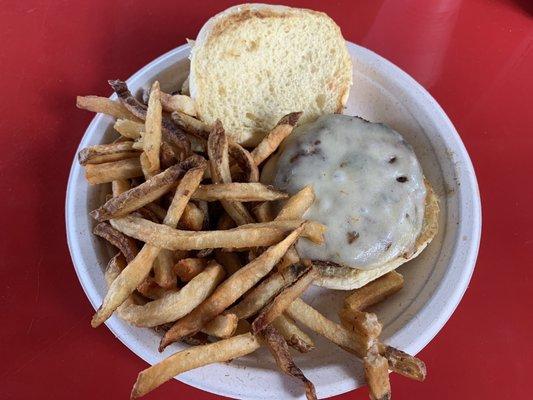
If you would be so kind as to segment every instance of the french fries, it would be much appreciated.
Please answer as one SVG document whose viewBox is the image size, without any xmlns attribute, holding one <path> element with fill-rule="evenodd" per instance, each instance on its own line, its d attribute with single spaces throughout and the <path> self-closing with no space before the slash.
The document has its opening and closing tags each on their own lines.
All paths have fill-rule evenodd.
<svg viewBox="0 0 533 400">
<path fill-rule="evenodd" d="M 374 346 L 368 353 L 368 354 L 363 360 L 364 364 L 365 376 L 370 393 L 371 400 L 389 400 L 391 397 L 391 389 L 389 379 L 389 368 L 387 359 L 380 355 L 376 348 Z"/>
<path fill-rule="evenodd" d="M 231 275 L 237 271 L 242 267 L 242 263 L 239 257 L 236 253 L 225 252 L 220 250 L 215 250 L 215 257 L 216 261 L 220 263 L 224 268 L 227 274 Z"/>
<path fill-rule="evenodd" d="M 132 148 L 133 141 L 122 141 L 109 144 L 92 146 L 82 149 L 78 154 L 78 160 L 80 164 L 84 166 L 87 164 L 98 164 L 123 160 L 130 158 L 135 158 L 139 156 L 140 152 Z"/>
<path fill-rule="evenodd" d="M 111 182 L 115 180 L 120 180 L 133 178 L 143 176 L 143 172 L 141 166 L 139 158 L 129 158 L 125 159 L 97 164 L 85 164 L 85 175 L 88 182 L 93 185 Z"/>
<path fill-rule="evenodd" d="M 251 153 L 256 166 L 260 165 L 265 160 L 274 152 L 275 152 L 283 140 L 291 133 L 302 114 L 302 112 L 295 112 L 282 117 L 275 127 L 259 144 Z"/>
<path fill-rule="evenodd" d="M 91 324 L 94 327 L 98 326 L 106 320 L 126 299 L 145 278 L 149 273 L 155 259 L 158 255 L 160 249 L 146 243 L 135 258 L 121 273 L 111 285 L 108 292 L 105 297 L 102 305 L 92 319 Z M 164 221 L 165 225 L 176 226 L 179 219 L 192 193 L 197 187 L 203 175 L 203 171 L 205 168 L 205 162 L 196 167 L 190 169 L 183 178 L 177 188 L 175 194 Z"/>
<path fill-rule="evenodd" d="M 192 279 L 182 288 L 176 292 L 170 293 L 158 299 L 141 306 L 133 304 L 126 307 L 122 307 L 120 311 L 120 317 L 134 325 L 144 327 L 153 327 L 167 323 L 173 322 L 189 313 L 210 295 L 226 275 L 222 267 L 216 263 L 211 263 L 205 270 Z"/>
<path fill-rule="evenodd" d="M 302 294 L 317 276 L 317 271 L 311 267 L 304 274 L 275 297 L 270 304 L 263 309 L 253 322 L 251 326 L 251 331 L 256 334 L 272 323 L 277 317 L 281 315 L 286 308 L 297 298 Z"/>
<path fill-rule="evenodd" d="M 159 82 L 155 81 L 152 86 L 146 114 L 145 127 L 145 132 L 143 136 L 143 148 L 147 163 L 147 171 L 152 175 L 156 174 L 160 169 L 160 151 L 162 136 L 162 115 L 161 94 Z"/>
<path fill-rule="evenodd" d="M 116 118 L 123 119 L 128 119 L 137 121 L 140 120 L 136 117 L 120 103 L 116 101 L 112 100 L 108 98 L 95 96 L 77 96 L 76 105 L 78 108 L 98 113 L 106 114 Z"/>
<path fill-rule="evenodd" d="M 244 296 L 244 298 L 236 305 L 231 308 L 230 311 L 242 319 L 249 318 L 257 313 L 273 298 L 284 288 L 294 282 L 306 269 L 303 265 L 297 264 L 282 273 L 280 272 L 273 273 L 257 286 Z"/>
<path fill-rule="evenodd" d="M 227 248 L 244 249 L 255 247 L 269 246 L 278 242 L 289 232 L 300 225 L 303 220 L 281 221 L 244 225 L 233 229 L 213 231 L 201 231 L 195 232 L 172 229 L 162 224 L 157 224 L 139 217 L 128 216 L 109 220 L 112 226 L 116 229 L 134 238 L 161 248 L 172 250 L 200 250 L 208 248 Z M 322 239 L 322 225 L 309 221 L 305 226 L 302 236 L 319 243 Z"/>
<path fill-rule="evenodd" d="M 289 220 L 294 219 L 301 218 L 305 213 L 311 206 L 314 201 L 315 197 L 313 189 L 311 186 L 306 186 L 294 195 L 290 197 L 281 210 L 275 219 L 278 220 Z"/>
<path fill-rule="evenodd" d="M 305 353 L 310 351 L 314 349 L 315 345 L 311 338 L 297 326 L 293 320 L 288 317 L 284 315 L 280 315 L 273 321 L 272 326 L 276 328 L 280 334 L 284 337 L 288 345 L 294 348 L 300 352 Z"/>
<path fill-rule="evenodd" d="M 93 230 L 94 234 L 103 238 L 111 244 L 120 250 L 123 255 L 128 263 L 132 261 L 138 253 L 138 249 L 135 240 L 130 237 L 123 234 L 110 226 L 110 223 L 104 222 L 96 225 Z"/>
<path fill-rule="evenodd" d="M 221 314 L 216 317 L 204 326 L 201 331 L 211 336 L 222 338 L 226 338 L 230 337 L 235 333 L 237 326 L 239 320 L 236 315 L 232 314 Z"/>
<path fill-rule="evenodd" d="M 173 272 L 174 262 L 174 257 L 172 252 L 163 248 L 159 253 L 155 264 L 154 265 L 154 281 L 160 286 L 166 289 L 172 289 L 176 288 L 176 280 L 175 276 Z"/>
<path fill-rule="evenodd" d="M 161 92 L 161 103 L 164 110 L 165 111 L 170 113 L 178 111 L 186 114 L 192 116 L 196 116 L 196 106 L 193 100 L 189 96 L 181 95 L 171 95 L 165 92 Z"/>
<path fill-rule="evenodd" d="M 216 201 L 226 200 L 243 202 L 260 201 L 272 201 L 287 198 L 287 194 L 277 190 L 273 187 L 264 185 L 260 183 L 229 183 L 225 184 L 200 185 L 193 195 L 192 198 L 196 200 L 202 200 L 211 202 Z"/>
<path fill-rule="evenodd" d="M 140 138 L 145 128 L 144 124 L 142 122 L 138 122 L 128 119 L 117 119 L 114 125 L 114 129 L 121 135 L 126 138 L 135 140 Z"/>
<path fill-rule="evenodd" d="M 301 225 L 287 236 L 284 240 L 271 247 L 247 265 L 236 272 L 221 284 L 210 297 L 188 315 L 176 322 L 172 328 L 166 333 L 161 342 L 160 347 L 160 351 L 171 343 L 181 339 L 182 337 L 193 334 L 200 330 L 203 326 L 214 318 L 232 304 L 243 294 L 252 287 L 271 270 L 287 250 L 289 246 L 293 244 L 303 231 L 304 225 Z"/>
<path fill-rule="evenodd" d="M 356 355 L 361 359 L 365 357 L 369 348 L 374 344 L 374 342 L 358 336 L 355 332 L 351 332 L 340 325 L 328 319 L 312 307 L 308 305 L 300 299 L 296 299 L 286 310 L 287 315 L 304 325 L 315 332 L 323 336 L 343 349 Z"/>
<path fill-rule="evenodd" d="M 388 273 L 360 288 L 353 291 L 350 295 L 345 298 L 344 307 L 353 310 L 363 310 L 372 305 L 381 301 L 400 290 L 403 286 L 403 276 L 394 270 Z"/>
<path fill-rule="evenodd" d="M 214 183 L 231 183 L 232 181 L 229 166 L 228 140 L 221 123 L 218 119 L 209 135 L 207 146 L 208 156 L 209 156 L 211 176 Z M 242 203 L 233 201 L 227 201 L 225 200 L 220 202 L 225 210 L 238 225 L 248 224 L 254 222 L 252 217 Z"/>
<path fill-rule="evenodd" d="M 344 308 L 338 312 L 342 324 L 345 328 L 357 333 L 359 335 L 371 340 L 377 339 L 381 333 L 382 325 L 378 320 L 376 314 Z"/>
<path fill-rule="evenodd" d="M 110 219 L 126 215 L 154 201 L 175 187 L 186 171 L 184 162 L 171 167 L 141 184 L 109 200 L 102 206 L 90 213 L 92 217 L 101 222 Z M 127 179 L 128 178 L 116 178 L 112 180 Z"/>
<path fill-rule="evenodd" d="M 258 339 L 250 333 L 240 335 L 230 338 L 206 345 L 193 347 L 179 352 L 143 371 L 139 375 L 131 393 L 131 398 L 137 398 L 144 395 L 180 373 L 209 364 L 227 361 L 253 352 L 260 347 L 260 343 Z"/>
<path fill-rule="evenodd" d="M 287 343 L 283 337 L 274 327 L 268 325 L 261 331 L 260 335 L 266 343 L 278 366 L 281 371 L 290 376 L 300 380 L 304 384 L 307 400 L 316 400 L 317 398 L 315 388 L 311 381 L 308 380 L 300 369 L 295 364 L 289 351 Z"/>
<path fill-rule="evenodd" d="M 202 272 L 206 267 L 208 262 L 206 259 L 200 258 L 186 258 L 178 261 L 174 266 L 173 270 L 176 275 L 184 282 L 188 282 L 192 280 L 196 276 Z"/>
<path fill-rule="evenodd" d="M 393 347 L 378 343 L 379 353 L 387 359 L 391 370 L 413 380 L 421 381 L 425 380 L 427 373 L 426 367 L 423 361 L 404 352 Z"/>
</svg>

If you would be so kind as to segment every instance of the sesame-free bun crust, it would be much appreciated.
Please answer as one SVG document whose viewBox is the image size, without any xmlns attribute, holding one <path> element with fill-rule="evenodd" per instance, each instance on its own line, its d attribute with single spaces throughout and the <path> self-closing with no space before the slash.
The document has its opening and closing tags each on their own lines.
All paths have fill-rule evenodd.
<svg viewBox="0 0 533 400">
<path fill-rule="evenodd" d="M 326 14 L 310 10 L 259 4 L 248 4 L 229 8 L 208 20 L 200 31 L 192 48 L 189 86 L 191 97 L 196 101 L 199 117 L 209 125 L 220 119 L 227 132 L 239 143 L 257 144 L 282 116 L 294 111 L 304 111 L 300 123 L 310 122 L 323 114 L 341 112 L 347 100 L 352 81 L 352 66 L 345 42 L 338 26 Z"/>
</svg>

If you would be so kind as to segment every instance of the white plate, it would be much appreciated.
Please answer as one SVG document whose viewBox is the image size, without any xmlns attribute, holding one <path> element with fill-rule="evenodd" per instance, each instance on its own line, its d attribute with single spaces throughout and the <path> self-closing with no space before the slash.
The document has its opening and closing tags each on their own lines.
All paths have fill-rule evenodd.
<svg viewBox="0 0 533 400">
<path fill-rule="evenodd" d="M 348 42 L 348 47 L 354 63 L 354 81 L 346 114 L 358 115 L 370 121 L 386 123 L 401 133 L 415 149 L 427 177 L 439 195 L 441 210 L 438 236 L 421 256 L 400 268 L 405 277 L 405 289 L 374 309 L 385 325 L 383 335 L 384 342 L 415 355 L 429 343 L 453 313 L 468 285 L 475 263 L 480 239 L 481 217 L 479 192 L 471 161 L 454 127 L 436 101 L 413 79 L 391 63 L 367 49 Z M 103 243 L 91 234 L 93 222 L 87 213 L 102 203 L 106 192 L 101 188 L 90 187 L 85 180 L 83 170 L 74 159 L 69 177 L 66 201 L 66 219 L 68 243 L 75 268 L 82 286 L 94 309 L 100 305 L 106 291 L 103 270 L 112 253 Z M 257 399 L 304 398 L 300 384 L 280 374 L 264 349 L 228 364 L 215 364 L 182 374 L 176 379 L 204 390 L 234 398 Z M 317 349 L 307 354 L 295 354 L 296 362 L 315 385 L 320 399 L 355 389 L 363 384 L 361 365 L 353 356 L 316 336 Z M 164 90 L 175 90 L 187 74 L 189 48 L 181 46 L 158 58 L 133 75 L 127 82 L 133 92 L 159 78 Z M 181 349 L 184 345 L 174 344 L 160 354 L 157 350 L 160 337 L 151 330 L 132 327 L 114 316 L 105 324 L 132 351 L 151 365 Z M 311 288 L 304 297 L 313 305 L 334 320 L 345 292 Z M 112 118 L 97 114 L 87 129 L 79 148 L 104 142 L 111 137 Z M 431 371 L 437 369 L 439 365 L 431 365 Z"/>
</svg>

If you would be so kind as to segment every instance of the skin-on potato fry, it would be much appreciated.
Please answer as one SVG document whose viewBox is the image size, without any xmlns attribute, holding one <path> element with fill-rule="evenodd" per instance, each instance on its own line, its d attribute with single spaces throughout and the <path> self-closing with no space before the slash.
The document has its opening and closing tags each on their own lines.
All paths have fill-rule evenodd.
<svg viewBox="0 0 533 400">
<path fill-rule="evenodd" d="M 115 197 L 121 194 L 130 189 L 130 182 L 127 180 L 116 180 L 112 182 L 112 196 Z"/>
<path fill-rule="evenodd" d="M 303 225 L 296 229 L 283 240 L 276 245 L 269 248 L 261 255 L 232 275 L 221 284 L 210 297 L 189 314 L 180 320 L 176 322 L 163 338 L 160 345 L 160 351 L 173 342 L 180 340 L 181 337 L 193 334 L 198 331 L 207 323 L 223 312 L 226 308 L 235 302 L 240 296 L 251 288 L 263 277 L 272 270 L 272 269 L 286 251 L 289 246 L 299 237 L 303 230 Z"/>
<path fill-rule="evenodd" d="M 139 119 L 133 115 L 130 111 L 119 102 L 112 100 L 108 98 L 96 96 L 77 96 L 76 101 L 76 106 L 81 109 L 83 109 L 94 112 L 106 114 L 116 118 L 127 119 L 138 121 Z"/>
<path fill-rule="evenodd" d="M 175 289 L 170 290 L 163 288 L 157 284 L 151 276 L 147 276 L 137 287 L 136 290 L 145 297 L 152 300 L 156 300 L 161 298 L 166 295 L 172 292 L 176 292 Z M 120 311 L 121 307 L 123 307 L 125 303 L 121 303 L 123 304 L 117 309 L 120 317 Z M 154 264 L 157 263 L 157 258 L 154 262 Z"/>
<path fill-rule="evenodd" d="M 178 226 L 180 228 L 193 231 L 198 231 L 202 230 L 204 223 L 205 219 L 205 215 L 201 209 L 193 203 L 188 203 L 180 220 Z"/>
<path fill-rule="evenodd" d="M 408 378 L 419 381 L 424 381 L 427 374 L 425 363 L 421 360 L 395 348 L 381 343 L 378 344 L 380 354 L 384 356 L 388 361 L 391 370 Z"/>
<path fill-rule="evenodd" d="M 154 265 L 154 279 L 157 284 L 162 287 L 166 289 L 172 289 L 176 288 L 176 278 L 173 272 L 174 262 L 174 257 L 172 252 L 165 249 L 161 249 L 156 261 L 157 261 Z"/>
<path fill-rule="evenodd" d="M 135 258 L 120 274 L 110 287 L 108 292 L 105 297 L 102 305 L 92 319 L 91 324 L 94 327 L 98 326 L 111 316 L 115 309 L 120 306 L 142 281 L 147 277 L 158 254 L 160 249 L 145 243 L 142 249 Z M 177 188 L 172 202 L 164 219 L 164 224 L 173 227 L 175 227 L 192 193 L 198 186 L 202 178 L 204 169 L 206 168 L 205 162 L 199 166 L 192 168 L 185 174 Z"/>
<path fill-rule="evenodd" d="M 114 128 L 122 137 L 136 140 L 140 138 L 144 129 L 144 124 L 141 122 L 133 121 L 129 119 L 124 119 L 120 118 L 114 123 Z"/>
<path fill-rule="evenodd" d="M 260 343 L 258 339 L 250 333 L 241 335 L 206 345 L 194 347 L 178 352 L 159 363 L 154 365 L 140 373 L 134 386 L 131 394 L 131 398 L 136 398 L 141 397 L 175 376 L 186 371 L 200 367 L 211 363 L 222 362 L 237 358 L 253 352 L 260 347 Z"/>
<path fill-rule="evenodd" d="M 214 337 L 225 338 L 231 337 L 235 333 L 237 326 L 239 320 L 236 315 L 232 314 L 221 314 L 205 325 L 201 330 L 202 332 Z"/>
<path fill-rule="evenodd" d="M 228 200 L 244 202 L 257 201 L 273 201 L 289 197 L 286 193 L 276 190 L 274 187 L 265 185 L 260 183 L 229 183 L 227 184 L 222 184 L 200 185 L 199 187 L 193 195 L 192 198 L 197 200 L 212 201 Z"/>
<path fill-rule="evenodd" d="M 315 348 L 314 343 L 310 337 L 297 326 L 293 320 L 288 317 L 284 315 L 280 315 L 273 321 L 272 326 L 276 328 L 280 334 L 284 337 L 288 345 L 292 347 L 302 353 L 306 353 Z"/>
<path fill-rule="evenodd" d="M 125 215 L 150 203 L 157 199 L 170 190 L 175 187 L 186 171 L 186 168 L 195 162 L 200 165 L 203 162 L 195 158 L 191 158 L 177 165 L 171 167 L 141 184 L 109 200 L 102 206 L 90 213 L 91 216 L 100 222 L 112 218 Z"/>
<path fill-rule="evenodd" d="M 147 180 L 153 177 L 155 175 L 151 172 L 150 167 L 150 163 L 146 154 L 145 152 L 141 153 L 139 158 L 140 160 L 141 166 L 145 179 Z"/>
<path fill-rule="evenodd" d="M 314 201 L 315 197 L 314 191 L 311 186 L 306 186 L 298 192 L 289 198 L 275 219 L 276 220 L 289 220 L 294 219 L 301 218 L 305 213 L 311 206 Z"/>
<path fill-rule="evenodd" d="M 128 322 L 134 325 L 144 327 L 152 327 L 175 321 L 189 313 L 210 295 L 225 276 L 223 268 L 219 264 L 212 262 L 205 270 L 190 281 L 181 289 L 177 292 L 172 292 L 165 295 L 157 300 L 152 301 L 142 306 L 132 304 L 126 307 L 121 307 L 121 311 L 120 316 Z"/>
<path fill-rule="evenodd" d="M 394 270 L 388 273 L 360 288 L 355 290 L 344 299 L 344 307 L 353 310 L 363 310 L 381 301 L 400 290 L 403 286 L 403 276 Z"/>
<path fill-rule="evenodd" d="M 128 263 L 134 259 L 138 252 L 137 244 L 135 240 L 127 236 L 113 228 L 109 223 L 105 222 L 96 225 L 93 230 L 94 234 L 103 238 L 109 242 L 110 244 L 119 249 L 125 258 Z"/>
<path fill-rule="evenodd" d="M 193 232 L 173 229 L 161 224 L 157 224 L 144 219 L 132 216 L 128 216 L 109 220 L 112 226 L 123 233 L 136 239 L 155 246 L 171 250 L 200 250 L 208 248 L 226 248 L 245 249 L 256 247 L 270 246 L 280 241 L 289 232 L 303 222 L 302 220 L 251 224 L 228 230 L 206 231 Z M 305 224 L 302 237 L 320 239 L 316 235 L 316 223 L 309 221 Z"/>
<path fill-rule="evenodd" d="M 231 275 L 237 271 L 242 267 L 242 263 L 238 255 L 239 254 L 226 252 L 219 250 L 215 250 L 215 257 L 216 261 L 220 263 L 224 268 L 228 276 Z"/>
<path fill-rule="evenodd" d="M 214 124 L 209 136 L 207 147 L 210 165 L 211 176 L 214 183 L 231 183 L 232 180 L 229 168 L 228 139 L 221 123 L 218 119 Z M 239 202 L 227 201 L 223 200 L 221 203 L 223 207 L 233 220 L 239 225 L 254 223 L 253 219 L 243 204 Z"/>
<path fill-rule="evenodd" d="M 147 163 L 147 171 L 152 175 L 156 174 L 160 169 L 160 150 L 162 138 L 162 114 L 161 95 L 159 82 L 155 81 L 152 85 L 147 109 L 145 123 L 145 132 L 143 136 L 143 148 Z"/>
<path fill-rule="evenodd" d="M 206 267 L 208 262 L 206 259 L 200 258 L 187 258 L 180 260 L 174 265 L 173 270 L 176 275 L 184 282 L 188 282 L 203 271 Z"/>
<path fill-rule="evenodd" d="M 111 182 L 115 180 L 128 179 L 143 176 L 143 174 L 139 158 L 130 158 L 126 159 L 98 164 L 89 164 L 85 165 L 85 175 L 88 182 L 93 185 L 98 184 Z"/>
<path fill-rule="evenodd" d="M 245 176 L 244 180 L 247 182 L 259 182 L 259 171 L 250 152 L 249 152 L 240 145 L 232 140 L 231 138 L 228 138 L 229 152 L 230 157 L 235 161 L 237 166 L 244 172 Z"/>
<path fill-rule="evenodd" d="M 252 323 L 251 327 L 251 331 L 255 334 L 263 330 L 266 326 L 271 324 L 277 317 L 281 315 L 286 308 L 297 298 L 304 292 L 318 275 L 317 271 L 311 267 L 299 278 L 280 292 L 259 314 Z"/>
<path fill-rule="evenodd" d="M 132 148 L 133 141 L 122 141 L 109 144 L 90 146 L 79 151 L 78 158 L 80 165 L 93 164 L 97 164 L 121 160 L 138 157 L 140 152 Z"/>
<path fill-rule="evenodd" d="M 369 351 L 367 356 L 363 358 L 364 366 L 365 376 L 369 390 L 371 400 L 389 400 L 391 397 L 391 390 L 389 378 L 388 364 L 387 359 L 380 355 L 374 345 L 373 348 Z"/>
<path fill-rule="evenodd" d="M 274 218 L 274 213 L 272 205 L 273 204 L 267 201 L 265 201 L 253 207 L 252 211 L 255 216 L 257 221 L 260 222 L 268 222 L 273 220 Z"/>
<path fill-rule="evenodd" d="M 186 135 L 167 117 L 162 119 L 162 134 L 165 141 L 174 146 L 183 160 L 191 154 L 191 145 Z M 146 106 L 139 102 L 130 92 L 125 82 L 118 80 L 110 80 L 108 82 L 119 98 L 122 104 L 134 115 L 138 118 L 144 121 L 146 118 Z"/>
<path fill-rule="evenodd" d="M 196 105 L 194 101 L 188 96 L 184 95 L 172 95 L 161 91 L 161 103 L 163 107 L 164 111 L 171 113 L 177 111 L 184 113 L 191 116 L 196 116 Z"/>
<path fill-rule="evenodd" d="M 280 119 L 280 120 L 274 128 L 259 144 L 251 153 L 254 161 L 255 165 L 259 165 L 273 153 L 274 153 L 285 138 L 290 135 L 303 112 L 295 112 L 286 115 Z"/>
<path fill-rule="evenodd" d="M 339 311 L 340 322 L 345 328 L 355 332 L 364 337 L 371 339 L 377 339 L 381 333 L 382 329 L 382 325 L 378 320 L 376 314 L 344 308 Z"/>
<path fill-rule="evenodd" d="M 366 356 L 368 350 L 375 342 L 367 340 L 348 330 L 336 323 L 328 319 L 315 309 L 304 302 L 300 299 L 296 299 L 286 310 L 286 314 L 315 332 L 323 336 L 347 351 L 353 353 L 362 359 Z"/>
<path fill-rule="evenodd" d="M 260 334 L 274 358 L 279 369 L 286 374 L 299 380 L 304 384 L 307 400 L 316 400 L 317 398 L 315 389 L 313 383 L 306 378 L 301 369 L 296 366 L 289 351 L 287 343 L 281 334 L 272 326 L 268 325 L 262 330 Z"/>
<path fill-rule="evenodd" d="M 294 282 L 299 276 L 306 271 L 306 267 L 300 264 L 296 264 L 282 273 L 278 272 L 272 274 L 257 286 L 248 292 L 241 301 L 228 311 L 235 314 L 241 319 L 249 318 L 257 313 L 273 298 L 284 288 Z"/>
<path fill-rule="evenodd" d="M 207 140 L 209 136 L 210 127 L 202 121 L 184 113 L 179 111 L 177 111 L 172 113 L 171 117 L 176 124 L 185 131 L 198 138 L 202 139 Z"/>
<path fill-rule="evenodd" d="M 166 169 L 171 166 L 176 164 L 178 161 L 180 155 L 176 154 L 172 146 L 171 146 L 166 142 L 161 142 L 160 149 L 160 161 L 161 169 Z"/>
</svg>

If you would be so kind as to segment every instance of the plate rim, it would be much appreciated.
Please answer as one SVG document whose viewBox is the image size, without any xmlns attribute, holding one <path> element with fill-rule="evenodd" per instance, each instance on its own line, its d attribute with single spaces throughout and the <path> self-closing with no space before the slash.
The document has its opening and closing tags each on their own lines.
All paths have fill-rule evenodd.
<svg viewBox="0 0 533 400">
<path fill-rule="evenodd" d="M 449 131 L 448 139 L 452 139 L 462 164 L 462 182 L 466 183 L 469 190 L 470 206 L 470 214 L 474 223 L 470 228 L 470 240 L 466 248 L 465 272 L 460 274 L 452 292 L 447 291 L 447 301 L 438 314 L 427 327 L 422 335 L 402 349 L 412 354 L 416 354 L 429 344 L 446 323 L 458 306 L 471 280 L 476 263 L 481 237 L 482 215 L 479 189 L 474 168 L 468 153 L 457 131 L 451 121 L 442 108 L 426 89 L 407 73 L 390 61 L 371 50 L 359 45 L 346 41 L 348 47 L 358 52 L 366 53 L 367 57 L 374 59 L 381 69 L 389 72 L 387 76 L 393 76 L 399 81 L 416 91 L 417 97 L 421 97 L 429 106 L 437 119 L 444 124 L 443 130 Z M 101 114 L 96 114 L 87 127 L 82 137 L 75 153 L 69 174 L 66 191 L 65 212 L 66 232 L 67 242 L 75 272 L 86 296 L 95 310 L 98 306 L 85 281 L 78 261 L 81 257 L 74 245 L 76 237 L 70 218 L 73 203 L 75 187 L 74 183 L 75 177 L 81 172 L 81 167 L 77 162 L 77 153 L 89 140 L 88 134 L 101 119 L 105 117 Z M 180 375 L 175 379 L 202 390 L 220 395 L 240 398 L 245 394 L 233 391 L 230 387 L 222 387 L 188 377 Z M 179 53 L 187 49 L 188 45 L 184 44 L 165 53 L 147 64 L 128 78 L 127 82 L 137 79 L 142 75 L 160 64 L 172 59 Z M 142 349 L 134 348 L 127 336 L 121 333 L 112 317 L 105 323 L 111 332 L 132 352 L 151 365 L 150 355 Z M 354 385 L 344 380 L 342 386 L 337 382 L 327 385 L 320 385 L 320 394 L 327 397 L 341 394 L 354 389 Z M 417 315 L 426 311 L 445 289 L 444 282 L 448 272 L 446 272 L 436 287 L 432 295 Z M 416 318 L 412 318 L 399 332 L 405 330 L 411 324 L 416 323 Z M 455 246 L 451 254 L 456 253 Z M 255 398 L 272 398 L 256 396 Z M 114 94 L 109 98 L 116 99 Z"/>
</svg>

